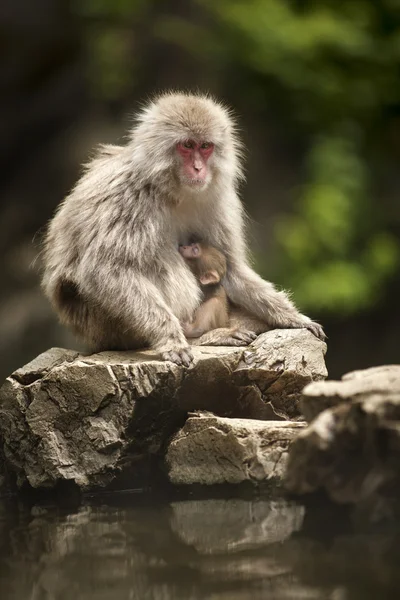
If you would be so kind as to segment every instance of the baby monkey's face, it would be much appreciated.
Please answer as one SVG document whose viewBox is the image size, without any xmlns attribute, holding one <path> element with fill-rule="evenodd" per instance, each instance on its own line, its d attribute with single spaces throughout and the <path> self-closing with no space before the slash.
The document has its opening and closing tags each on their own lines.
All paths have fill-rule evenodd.
<svg viewBox="0 0 400 600">
<path fill-rule="evenodd" d="M 197 242 L 189 245 L 179 245 L 179 251 L 198 280 L 204 286 L 215 285 L 220 283 L 226 272 L 226 260 L 223 254 L 218 250 L 208 245 Z"/>
<path fill-rule="evenodd" d="M 184 258 L 187 259 L 196 259 L 200 257 L 202 253 L 201 247 L 199 243 L 193 243 L 189 245 L 180 245 L 179 247 L 179 251 Z"/>
</svg>

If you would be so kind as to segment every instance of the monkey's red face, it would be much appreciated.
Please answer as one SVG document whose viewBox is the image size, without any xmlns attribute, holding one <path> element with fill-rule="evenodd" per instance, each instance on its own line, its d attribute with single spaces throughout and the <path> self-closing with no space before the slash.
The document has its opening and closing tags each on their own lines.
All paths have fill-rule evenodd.
<svg viewBox="0 0 400 600">
<path fill-rule="evenodd" d="M 214 143 L 204 141 L 199 143 L 192 140 L 187 140 L 177 145 L 177 151 L 181 164 L 181 179 L 188 186 L 201 188 L 208 184 L 211 178 L 210 171 L 209 160 L 214 150 Z"/>
</svg>

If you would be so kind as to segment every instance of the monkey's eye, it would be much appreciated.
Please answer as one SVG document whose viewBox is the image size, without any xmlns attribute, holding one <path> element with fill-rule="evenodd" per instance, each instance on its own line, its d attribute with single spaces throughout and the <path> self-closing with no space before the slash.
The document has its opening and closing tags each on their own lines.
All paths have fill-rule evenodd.
<svg viewBox="0 0 400 600">
<path fill-rule="evenodd" d="M 190 140 L 187 140 L 182 143 L 182 146 L 186 148 L 191 149 L 194 147 L 194 143 Z"/>
<path fill-rule="evenodd" d="M 209 142 L 203 142 L 201 145 L 201 149 L 207 149 L 211 147 L 211 143 Z"/>
</svg>

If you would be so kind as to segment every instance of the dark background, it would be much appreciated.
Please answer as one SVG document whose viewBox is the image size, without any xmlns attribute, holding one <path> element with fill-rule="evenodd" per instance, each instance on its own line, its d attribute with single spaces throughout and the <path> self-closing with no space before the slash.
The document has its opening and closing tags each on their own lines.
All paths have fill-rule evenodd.
<svg viewBox="0 0 400 600">
<path fill-rule="evenodd" d="M 172 0 L 168 2 L 149 0 L 3 0 L 0 6 L 0 186 L 0 241 L 2 253 L 0 303 L 1 378 L 51 345 L 77 347 L 77 342 L 58 325 L 39 287 L 40 242 L 44 226 L 79 175 L 81 166 L 97 143 L 120 141 L 130 124 L 130 115 L 152 94 L 168 88 L 210 92 L 234 108 L 247 149 L 247 180 L 241 194 L 251 219 L 249 236 L 258 272 L 290 290 L 301 309 L 324 324 L 329 340 L 327 362 L 331 377 L 352 369 L 399 361 L 400 178 L 398 164 L 400 153 L 400 2 L 393 0 L 296 2 L 287 0 Z"/>
</svg>

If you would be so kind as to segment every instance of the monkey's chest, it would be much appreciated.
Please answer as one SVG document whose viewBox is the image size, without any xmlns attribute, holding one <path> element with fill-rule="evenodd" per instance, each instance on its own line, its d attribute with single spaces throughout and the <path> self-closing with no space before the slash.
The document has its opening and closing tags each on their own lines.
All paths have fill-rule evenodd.
<svg viewBox="0 0 400 600">
<path fill-rule="evenodd" d="M 164 264 L 150 274 L 149 278 L 161 294 L 166 304 L 172 311 L 175 316 L 181 320 L 190 320 L 194 312 L 200 303 L 202 295 L 197 280 L 185 263 L 178 251 L 178 247 L 172 251 L 167 253 Z"/>
<path fill-rule="evenodd" d="M 174 237 L 178 245 L 189 245 L 193 243 L 206 241 L 207 233 L 210 229 L 210 223 L 213 219 L 213 207 L 207 201 L 203 204 L 196 206 L 194 199 L 192 203 L 184 203 L 180 206 L 178 211 L 173 216 Z"/>
</svg>

